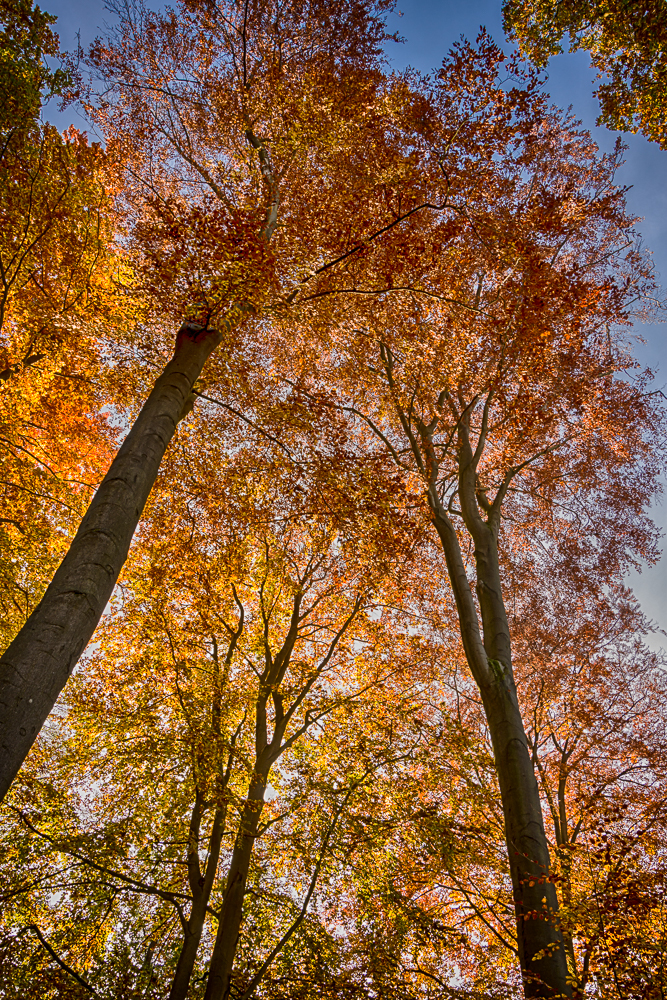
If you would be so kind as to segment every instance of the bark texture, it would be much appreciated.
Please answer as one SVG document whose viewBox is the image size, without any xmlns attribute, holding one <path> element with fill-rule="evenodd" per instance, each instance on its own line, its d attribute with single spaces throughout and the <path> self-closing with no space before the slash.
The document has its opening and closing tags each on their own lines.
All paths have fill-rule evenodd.
<svg viewBox="0 0 667 1000">
<path fill-rule="evenodd" d="M 461 634 L 468 664 L 480 691 L 491 737 L 502 800 L 507 848 L 514 895 L 519 959 L 522 971 L 526 998 L 537 999 L 572 996 L 565 950 L 558 914 L 558 900 L 554 884 L 550 880 L 550 859 L 539 792 L 520 709 L 512 667 L 510 631 L 502 592 L 498 548 L 501 504 L 506 490 L 501 489 L 492 505 L 478 492 L 476 477 L 476 462 L 469 444 L 467 426 L 462 422 L 459 439 L 459 495 L 464 522 L 474 544 L 478 602 L 483 626 L 480 631 L 478 613 L 469 584 L 456 531 L 434 488 L 429 491 L 429 502 L 443 549 L 458 611 Z"/>
<path fill-rule="evenodd" d="M 219 344 L 223 334 L 188 323 L 179 330 L 174 355 L 159 378 L 94 497 L 67 552 L 44 595 L 0 660 L 0 801 L 6 793 L 102 616 L 129 550 L 131 540 L 156 476 L 163 456 L 179 421 L 187 410 L 193 386 L 212 350 Z"/>
<path fill-rule="evenodd" d="M 480 691 L 491 737 L 501 793 L 507 848 L 514 895 L 519 959 L 523 974 L 525 994 L 529 998 L 571 997 L 565 949 L 558 917 L 558 900 L 553 882 L 549 881 L 550 859 L 538 788 L 521 714 L 511 664 L 508 627 L 502 598 L 496 545 L 489 525 L 481 525 L 488 536 L 488 545 L 474 548 L 485 639 L 480 635 L 477 614 L 454 526 L 444 512 L 439 511 L 434 519 L 443 547 L 458 607 L 463 641 L 467 659 Z"/>
</svg>

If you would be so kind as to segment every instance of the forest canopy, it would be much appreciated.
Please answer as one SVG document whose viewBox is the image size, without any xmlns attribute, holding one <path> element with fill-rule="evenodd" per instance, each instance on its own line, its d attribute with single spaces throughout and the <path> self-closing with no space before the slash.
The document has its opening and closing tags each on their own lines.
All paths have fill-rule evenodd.
<svg viewBox="0 0 667 1000">
<path fill-rule="evenodd" d="M 626 573 L 660 557 L 660 533 L 649 516 L 665 469 L 665 396 L 635 358 L 633 323 L 658 308 L 657 278 L 617 177 L 625 147 L 603 154 L 574 115 L 553 105 L 538 69 L 487 34 L 453 44 L 431 75 L 391 71 L 385 56 L 391 0 L 185 0 L 158 11 L 138 0 L 113 4 L 116 27 L 75 58 L 61 53 L 53 18 L 27 0 L 0 2 L 0 200 L 0 599 L 3 652 L 0 662 L 0 1000 L 137 1000 L 497 1000 L 501 998 L 657 1000 L 667 992 L 667 673 Z M 539 40 L 525 6 L 507 4 L 523 49 L 540 64 L 559 42 Z M 90 135 L 49 125 L 42 107 L 54 95 L 87 116 Z"/>
</svg>

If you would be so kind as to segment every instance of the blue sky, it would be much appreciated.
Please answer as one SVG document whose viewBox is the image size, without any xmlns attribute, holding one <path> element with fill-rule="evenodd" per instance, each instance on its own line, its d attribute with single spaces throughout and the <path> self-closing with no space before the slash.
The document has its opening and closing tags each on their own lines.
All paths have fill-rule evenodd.
<svg viewBox="0 0 667 1000">
<path fill-rule="evenodd" d="M 504 39 L 501 21 L 500 0 L 470 0 L 466 3 L 449 0 L 398 0 L 397 13 L 390 17 L 390 29 L 405 37 L 405 44 L 389 46 L 388 55 L 396 69 L 410 65 L 426 72 L 438 66 L 450 46 L 462 34 L 473 39 L 483 24 L 500 44 Z M 647 247 L 653 252 L 655 265 L 667 293 L 667 153 L 639 136 L 623 136 L 629 147 L 618 180 L 629 187 L 628 203 L 632 213 L 643 218 L 638 226 Z M 594 74 L 585 53 L 568 54 L 553 58 L 548 68 L 548 89 L 555 103 L 565 107 L 571 105 L 575 113 L 590 130 L 602 150 L 611 150 L 617 134 L 596 126 L 597 103 L 592 95 Z M 78 31 L 84 47 L 114 19 L 106 10 L 102 0 L 41 0 L 40 5 L 58 17 L 57 27 L 63 48 L 74 48 Z M 645 571 L 631 580 L 647 614 L 667 631 L 667 554 L 658 566 Z M 636 348 L 641 362 L 657 371 L 657 387 L 667 386 L 667 323 L 638 327 L 637 331 L 648 342 Z M 653 511 L 657 521 L 667 528 L 667 500 Z M 72 118 L 79 127 L 84 125 L 69 111 L 67 122 L 59 115 L 53 118 L 63 128 Z"/>
</svg>

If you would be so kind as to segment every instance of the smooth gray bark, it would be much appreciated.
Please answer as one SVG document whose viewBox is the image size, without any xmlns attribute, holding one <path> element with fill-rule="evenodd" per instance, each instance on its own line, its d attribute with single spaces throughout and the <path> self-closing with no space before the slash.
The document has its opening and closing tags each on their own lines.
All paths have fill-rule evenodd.
<svg viewBox="0 0 667 1000">
<path fill-rule="evenodd" d="M 462 420 L 459 435 L 459 494 L 463 519 L 474 544 L 478 602 L 483 626 L 481 630 L 455 527 L 433 488 L 428 492 L 433 521 L 441 541 L 456 602 L 466 658 L 481 695 L 493 747 L 505 823 L 505 834 L 514 896 L 518 949 L 526 997 L 537 1000 L 572 996 L 563 937 L 558 916 L 558 900 L 554 884 L 550 879 L 550 859 L 538 787 L 521 713 L 512 668 L 510 631 L 502 592 L 498 547 L 501 503 L 505 492 L 501 490 L 492 506 L 483 498 L 481 511 L 476 479 L 476 464 L 469 442 L 467 424 Z"/>
<path fill-rule="evenodd" d="M 381 341 L 378 352 L 394 402 L 395 411 L 418 470 L 424 480 L 433 524 L 439 535 L 458 612 L 460 634 L 468 665 L 479 689 L 491 737 L 502 802 L 508 858 L 513 888 L 519 958 L 526 997 L 535 1000 L 572 997 L 572 991 L 558 911 L 558 898 L 551 877 L 549 849 L 545 831 L 539 792 L 521 714 L 513 672 L 510 630 L 502 592 L 498 543 L 502 504 L 514 476 L 533 459 L 508 470 L 492 501 L 484 494 L 477 472 L 487 442 L 489 415 L 494 395 L 492 389 L 486 397 L 474 452 L 470 441 L 470 419 L 479 397 L 466 406 L 460 393 L 455 400 L 446 388 L 441 391 L 430 422 L 417 415 L 417 408 L 403 409 L 395 376 L 396 361 L 391 349 Z M 467 533 L 473 543 L 479 612 L 473 596 L 452 515 L 461 516 Z M 446 503 L 440 475 L 441 456 L 446 452 L 455 457 L 457 482 Z M 437 438 L 444 411 L 456 421 L 452 433 L 447 427 L 445 442 Z M 386 438 L 374 428 L 399 466 L 404 463 Z M 451 506 L 458 493 L 460 511 Z"/>
<path fill-rule="evenodd" d="M 153 389 L 97 491 L 66 554 L 43 597 L 0 660 L 0 800 L 4 797 L 71 673 L 100 620 L 129 550 L 131 540 L 160 466 L 161 460 L 191 397 L 192 388 L 212 350 L 221 342 L 222 333 L 186 323 L 178 333 L 174 354 Z"/>
</svg>

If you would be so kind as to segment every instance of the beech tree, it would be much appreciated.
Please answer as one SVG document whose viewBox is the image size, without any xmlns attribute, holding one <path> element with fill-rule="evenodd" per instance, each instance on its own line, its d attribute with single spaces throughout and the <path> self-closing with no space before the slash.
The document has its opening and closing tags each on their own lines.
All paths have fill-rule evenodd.
<svg viewBox="0 0 667 1000">
<path fill-rule="evenodd" d="M 11 179 L 1 190 L 5 222 L 0 249 L 0 319 L 0 355 L 2 506 L 0 540 L 2 551 L 2 635 L 5 646 L 24 623 L 63 550 L 64 539 L 71 534 L 93 486 L 109 460 L 115 435 L 100 410 L 110 399 L 105 371 L 103 323 L 116 321 L 122 330 L 116 279 L 124 264 L 109 246 L 114 221 L 103 154 L 74 132 L 64 141 L 50 125 L 26 135 L 8 137 L 2 158 L 3 176 Z"/>
<path fill-rule="evenodd" d="M 512 669 L 512 642 L 503 590 L 502 549 L 507 544 L 531 544 L 519 527 L 533 517 L 527 512 L 544 497 L 546 518 L 559 499 L 558 485 L 596 497 L 591 517 L 628 524 L 617 549 L 616 567 L 627 565 L 628 551 L 651 557 L 653 536 L 642 512 L 647 493 L 632 491 L 628 471 L 645 455 L 644 482 L 655 476 L 650 439 L 660 420 L 646 391 L 614 376 L 631 362 L 612 338 L 611 325 L 626 323 L 631 302 L 652 292 L 650 269 L 628 246 L 631 221 L 624 215 L 622 193 L 613 184 L 615 157 L 598 158 L 587 135 L 549 104 L 530 73 L 515 89 L 502 86 L 503 54 L 483 35 L 478 50 L 462 43 L 444 63 L 424 121 L 422 169 L 432 185 L 429 201 L 444 207 L 439 220 L 423 233 L 423 258 L 440 257 L 440 268 L 424 268 L 423 281 L 407 293 L 395 260 L 383 272 L 378 266 L 373 291 L 384 288 L 384 300 L 367 294 L 366 278 L 346 262 L 347 273 L 327 276 L 317 290 L 319 304 L 335 289 L 329 316 L 336 353 L 319 355 L 317 377 L 293 364 L 294 383 L 322 406 L 335 407 L 355 425 L 359 453 L 381 451 L 403 474 L 404 488 L 416 504 L 423 503 L 441 544 L 457 606 L 466 658 L 484 704 L 499 779 L 516 910 L 518 951 L 528 996 L 570 995 L 573 983 L 568 973 L 540 801 Z M 349 289 L 355 308 L 338 305 L 342 286 Z M 476 599 L 470 586 L 467 551 L 474 562 Z M 504 510 L 513 529 L 506 543 L 501 528 Z"/>
<path fill-rule="evenodd" d="M 4 648 L 25 622 L 54 570 L 108 460 L 116 437 L 102 410 L 110 399 L 105 374 L 105 324 L 113 324 L 119 332 L 127 325 L 128 296 L 118 290 L 128 276 L 125 258 L 113 241 L 118 216 L 113 201 L 117 178 L 101 148 L 72 128 L 64 135 L 38 118 L 42 101 L 63 89 L 66 74 L 46 66 L 45 57 L 58 57 L 57 38 L 48 26 L 55 20 L 27 3 L 6 3 L 2 9 L 1 70 L 3 74 L 3 104 L 0 110 L 0 202 L 3 220 L 0 248 L 0 575 L 1 636 Z"/>
<path fill-rule="evenodd" d="M 151 964 L 158 983 L 170 982 L 170 997 L 186 996 L 195 967 L 207 969 L 207 955 L 196 957 L 202 934 L 211 953 L 206 992 L 214 997 L 228 994 L 243 912 L 248 910 L 247 884 L 277 900 L 284 852 L 304 871 L 303 902 L 271 923 L 268 942 L 259 942 L 236 973 L 236 990 L 250 996 L 275 958 L 308 918 L 308 903 L 328 869 L 339 826 L 349 826 L 348 810 L 381 768 L 385 773 L 408 756 L 410 741 L 384 740 L 391 718 L 400 718 L 401 703 L 414 701 L 404 676 L 414 677 L 409 637 L 398 634 L 399 618 L 383 612 L 379 590 L 386 568 L 382 551 L 372 563 L 332 529 L 331 519 L 307 513 L 311 500 L 284 493 L 289 481 L 274 468 L 270 488 L 238 484 L 238 509 L 245 508 L 245 525 L 232 512 L 221 515 L 210 488 L 193 504 L 204 479 L 215 480 L 225 466 L 218 438 L 207 448 L 209 460 L 181 481 L 172 475 L 180 457 L 173 454 L 133 554 L 114 612 L 103 623 L 98 651 L 72 691 L 61 735 L 55 732 L 42 744 L 47 754 L 9 802 L 30 840 L 39 839 L 56 865 L 28 886 L 20 882 L 8 892 L 25 948 L 37 936 L 48 964 L 48 945 L 61 961 L 61 977 L 80 978 L 96 991 L 122 977 L 123 955 L 115 942 L 121 921 L 134 950 L 145 949 L 126 971 L 136 983 L 148 983 Z M 82 922 L 54 921 L 41 888 L 33 894 L 35 883 L 66 895 L 70 909 L 92 893 L 96 903 Z M 272 873 L 265 875 L 252 858 L 269 850 Z M 190 448 L 198 457 L 198 434 L 191 434 Z M 132 914 L 132 898 L 149 903 Z M 210 919 L 219 922 L 214 944 Z M 335 732 L 346 735 L 336 750 Z M 264 798 L 270 783 L 275 786 L 268 802 Z M 204 844 L 208 861 L 199 867 Z"/>
<path fill-rule="evenodd" d="M 633 989 L 632 961 L 656 971 L 650 934 L 662 934 L 658 845 L 664 817 L 646 787 L 664 780 L 659 714 L 644 739 L 637 733 L 640 677 L 650 682 L 660 712 L 660 662 L 627 638 L 645 627 L 618 582 L 628 567 L 656 557 L 656 532 L 644 509 L 657 490 L 663 415 L 649 375 L 635 369 L 624 331 L 655 283 L 613 178 L 623 150 L 603 158 L 572 117 L 550 106 L 535 72 L 504 56 L 486 35 L 454 48 L 434 78 L 382 74 L 385 3 L 229 4 L 184 0 L 176 14 L 120 5 L 118 35 L 93 45 L 88 111 L 105 135 L 105 155 L 75 135 L 53 141 L 49 171 L 68 182 L 43 185 L 48 225 L 18 263 L 7 303 L 13 337 L 39 330 L 45 365 L 17 346 L 7 363 L 14 468 L 52 379 L 81 377 L 82 386 L 35 436 L 43 450 L 65 415 L 61 462 L 86 472 L 79 504 L 114 434 L 99 409 L 130 429 L 48 590 L 2 658 L 4 794 L 111 599 L 83 669 L 37 744 L 4 813 L 10 850 L 9 925 L 0 956 L 16 996 L 32 975 L 42 991 L 220 997 L 356 995 L 563 997 L 598 988 Z M 62 537 L 74 522 L 46 512 L 44 531 Z M 144 520 L 123 577 L 119 577 L 145 506 Z M 555 583 L 568 595 L 559 620 Z M 33 588 L 8 630 L 31 608 Z M 17 944 L 30 971 L 16 971 Z"/>
<path fill-rule="evenodd" d="M 203 400 L 211 412 L 194 412 L 166 460 L 115 602 L 86 668 L 68 690 L 63 721 L 52 720 L 11 796 L 5 822 L 8 853 L 2 967 L 10 998 L 36 983 L 43 989 L 80 990 L 72 971 L 102 995 L 127 996 L 133 989 L 168 991 L 185 935 L 195 897 L 184 861 L 193 833 L 202 849 L 211 842 L 215 809 L 210 792 L 247 705 L 250 718 L 235 741 L 219 867 L 225 877 L 254 759 L 252 713 L 255 679 L 242 656 L 256 660 L 256 579 L 244 576 L 243 533 L 270 523 L 296 541 L 325 510 L 348 525 L 350 506 L 339 495 L 339 480 L 278 461 L 253 477 L 266 427 L 228 467 L 222 453 L 230 431 L 228 409 Z M 336 820 L 311 902 L 317 901 L 255 987 L 260 996 L 302 996 L 308 988 L 329 995 L 519 996 L 512 905 L 495 771 L 474 686 L 466 676 L 456 612 L 448 599 L 445 569 L 428 546 L 408 577 L 384 581 L 381 600 L 390 616 L 375 625 L 365 667 L 372 672 L 400 658 L 402 670 L 381 687 L 339 705 L 275 767 L 272 795 L 262 808 L 262 836 L 254 842 L 232 983 L 235 994 L 246 991 L 275 947 L 300 915 L 328 827 Z M 555 735 L 608 718 L 618 719 L 618 685 L 609 673 L 593 708 L 585 703 L 594 686 L 581 682 L 574 724 L 570 691 L 578 672 L 564 673 L 562 707 L 553 694 L 573 645 L 582 659 L 595 654 L 590 643 L 633 634 L 642 623 L 608 603 L 587 605 L 569 544 L 588 544 L 566 517 L 555 537 L 571 560 L 569 566 L 537 561 L 541 550 L 522 549 L 509 561 L 515 669 L 523 686 L 529 740 L 532 716 L 548 704 Z M 586 866 L 598 867 L 593 836 L 576 859 L 572 897 L 563 899 L 562 919 L 580 947 L 595 936 L 596 902 L 612 908 L 630 871 L 626 863 L 606 889 L 603 867 L 592 886 Z M 216 666 L 211 635 L 239 623 L 229 576 L 248 613 L 222 705 L 221 740 L 212 736 L 211 683 Z M 613 829 L 604 805 L 577 790 L 599 783 L 585 750 L 589 737 L 584 731 L 568 780 L 568 810 L 583 807 L 590 827 L 598 820 Z M 213 887 L 190 991 L 203 991 L 224 881 Z M 363 559 L 381 559 L 384 531 L 369 532 L 367 487 L 358 502 Z M 654 695 L 650 729 L 645 711 L 641 721 L 656 764 L 659 759 L 660 705 Z M 601 953 L 609 934 L 593 943 L 589 982 L 602 981 L 612 966 Z M 371 772 L 337 820 L 338 791 L 370 768 Z M 640 744 L 633 738 L 601 767 L 631 767 Z M 570 614 L 550 617 L 559 590 L 571 596 Z M 338 577 L 336 602 L 353 599 L 348 575 Z M 564 872 L 556 849 L 552 877 L 564 896 Z M 374 514 L 390 528 L 401 501 Z M 203 808 L 199 829 L 189 830 L 200 787 Z M 270 579 L 280 579 L 285 568 L 273 547 Z M 285 593 L 277 637 L 288 622 L 290 594 Z M 615 554 L 611 544 L 598 572 L 601 581 Z M 340 680 L 350 683 L 350 660 L 340 662 Z M 256 568 L 264 563 L 264 551 L 250 543 Z M 295 452 L 294 430 L 280 441 Z M 284 890 L 297 879 L 296 902 Z M 453 971 L 467 986 L 449 987 Z M 213 431 L 202 448 L 201 426 Z"/>
<path fill-rule="evenodd" d="M 127 162 L 129 210 L 134 219 L 139 271 L 144 267 L 146 288 L 159 297 L 163 322 L 169 314 L 180 324 L 175 349 L 109 469 L 47 591 L 3 656 L 0 674 L 3 690 L 1 795 L 6 791 L 97 624 L 112 591 L 164 453 L 181 418 L 192 405 L 191 390 L 211 352 L 223 344 L 226 352 L 238 350 L 244 317 L 262 312 L 279 273 L 268 246 L 280 221 L 277 258 L 285 268 L 321 265 L 318 230 L 324 206 L 337 201 L 333 184 L 322 185 L 320 170 L 312 170 L 313 146 L 325 160 L 331 146 L 337 154 L 354 143 L 358 114 L 371 109 L 382 80 L 378 71 L 386 2 L 365 5 L 343 1 L 333 10 L 330 3 L 274 7 L 264 3 L 215 7 L 205 3 L 184 3 L 177 14 L 153 14 L 138 6 L 119 9 L 121 24 L 118 43 L 94 46 L 91 58 L 106 84 L 97 117 L 105 127 L 107 149 Z M 317 190 L 317 213 L 309 215 L 306 192 Z M 329 110 L 315 121 L 312 102 L 320 102 Z M 192 249 L 190 256 L 181 252 L 185 233 Z"/>
</svg>

